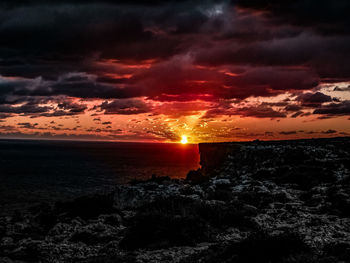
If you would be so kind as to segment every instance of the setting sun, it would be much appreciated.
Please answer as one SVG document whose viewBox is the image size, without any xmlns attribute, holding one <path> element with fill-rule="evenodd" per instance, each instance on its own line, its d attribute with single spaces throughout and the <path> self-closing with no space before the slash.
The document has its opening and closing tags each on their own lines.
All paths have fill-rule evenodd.
<svg viewBox="0 0 350 263">
<path fill-rule="evenodd" d="M 187 136 L 182 136 L 181 143 L 183 144 L 187 144 L 188 142 Z"/>
</svg>

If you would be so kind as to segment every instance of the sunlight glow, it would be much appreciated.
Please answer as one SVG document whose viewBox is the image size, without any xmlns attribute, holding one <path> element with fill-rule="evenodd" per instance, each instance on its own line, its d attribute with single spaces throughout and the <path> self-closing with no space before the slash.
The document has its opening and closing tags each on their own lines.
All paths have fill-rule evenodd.
<svg viewBox="0 0 350 263">
<path fill-rule="evenodd" d="M 181 144 L 187 144 L 188 142 L 187 136 L 184 135 L 180 138 L 183 138 L 181 140 Z"/>
</svg>

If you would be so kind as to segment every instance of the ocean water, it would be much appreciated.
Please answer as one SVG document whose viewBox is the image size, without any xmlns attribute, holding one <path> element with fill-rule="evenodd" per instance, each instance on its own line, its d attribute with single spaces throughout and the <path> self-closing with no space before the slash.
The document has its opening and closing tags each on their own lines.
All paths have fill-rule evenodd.
<svg viewBox="0 0 350 263">
<path fill-rule="evenodd" d="M 199 168 L 199 162 L 198 145 L 167 144 L 98 142 L 64 141 L 7 140 L 0 140 L 0 212 L 32 205 L 39 202 L 60 200 L 98 191 L 110 190 L 117 184 L 124 184 L 133 179 L 148 179 L 154 174 L 158 176 L 168 176 L 174 178 L 184 178 L 189 170 Z"/>
</svg>

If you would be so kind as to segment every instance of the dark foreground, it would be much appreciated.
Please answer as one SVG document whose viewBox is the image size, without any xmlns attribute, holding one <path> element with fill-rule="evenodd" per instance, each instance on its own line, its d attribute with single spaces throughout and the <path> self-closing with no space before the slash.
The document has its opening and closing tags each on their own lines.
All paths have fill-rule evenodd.
<svg viewBox="0 0 350 263">
<path fill-rule="evenodd" d="M 336 138 L 315 140 L 275 142 L 262 142 L 219 144 L 203 144 L 199 145 L 202 169 L 188 173 L 187 180 L 172 180 L 166 177 L 160 177 L 141 182 L 135 181 L 129 185 L 118 186 L 113 193 L 82 197 L 68 202 L 41 205 L 13 215 L 0 218 L 0 262 L 277 262 L 350 262 L 350 138 Z"/>
</svg>

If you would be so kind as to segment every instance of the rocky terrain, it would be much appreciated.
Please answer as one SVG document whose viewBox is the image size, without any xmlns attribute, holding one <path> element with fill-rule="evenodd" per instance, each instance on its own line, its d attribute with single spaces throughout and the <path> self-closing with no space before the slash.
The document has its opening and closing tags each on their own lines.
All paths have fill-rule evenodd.
<svg viewBox="0 0 350 263">
<path fill-rule="evenodd" d="M 270 142 L 200 144 L 201 169 L 189 172 L 186 180 L 173 180 L 167 177 L 154 177 L 147 181 L 134 181 L 127 185 L 117 186 L 113 192 L 81 197 L 71 201 L 37 205 L 26 211 L 16 212 L 0 219 L 0 262 L 225 262 L 350 262 L 350 138 L 325 139 Z"/>
</svg>

